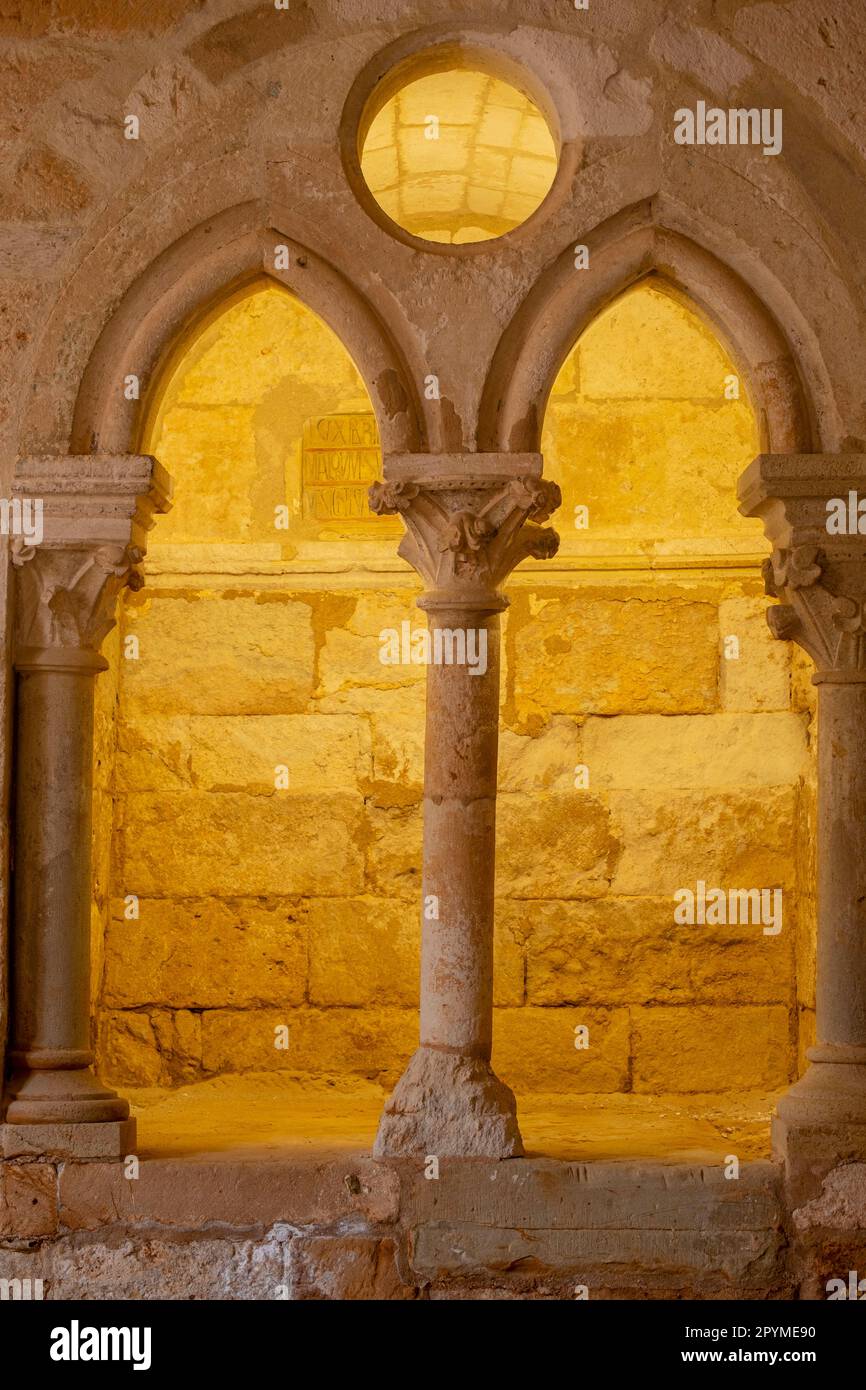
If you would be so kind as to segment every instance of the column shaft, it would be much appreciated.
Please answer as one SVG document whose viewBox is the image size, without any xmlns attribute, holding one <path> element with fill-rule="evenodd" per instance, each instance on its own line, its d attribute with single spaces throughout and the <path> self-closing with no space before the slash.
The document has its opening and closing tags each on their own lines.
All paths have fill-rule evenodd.
<svg viewBox="0 0 866 1390">
<path fill-rule="evenodd" d="M 90 941 L 92 790 L 94 677 L 107 663 L 95 653 L 75 648 L 24 654 L 18 681 L 15 786 L 15 835 L 11 1077 L 7 1089 L 6 1120 L 11 1124 L 76 1124 L 123 1120 L 129 1115 L 129 1104 L 101 1085 L 93 1073 L 90 1037 Z"/>
<path fill-rule="evenodd" d="M 866 681 L 837 681 L 819 678 L 818 721 L 818 893 L 817 1026 L 818 1044 L 866 1049 Z"/>
<path fill-rule="evenodd" d="M 438 917 L 425 908 L 422 917 L 421 1044 L 490 1061 L 492 1041 L 493 927 L 499 683 L 499 615 L 455 610 L 430 611 L 431 640 L 446 649 L 446 633 L 459 630 L 476 642 L 476 653 L 484 649 L 486 670 L 480 675 L 480 666 L 435 664 L 428 666 L 425 759 L 423 902 L 436 898 Z"/>
<path fill-rule="evenodd" d="M 15 800 L 15 932 L 12 965 L 14 1051 L 37 1065 L 37 1054 L 89 1052 L 90 900 L 90 855 L 92 775 L 93 669 L 73 672 L 45 670 L 20 674 L 17 698 L 18 731 Z"/>
</svg>

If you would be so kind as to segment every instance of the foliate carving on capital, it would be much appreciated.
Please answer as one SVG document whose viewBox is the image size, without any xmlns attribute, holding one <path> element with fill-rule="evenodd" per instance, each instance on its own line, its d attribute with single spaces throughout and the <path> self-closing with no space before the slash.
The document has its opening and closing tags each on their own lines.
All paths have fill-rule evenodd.
<svg viewBox="0 0 866 1390">
<path fill-rule="evenodd" d="M 400 514 L 408 531 L 398 551 L 438 594 L 460 596 L 468 591 L 494 593 L 509 574 L 524 558 L 549 559 L 559 550 L 558 533 L 541 525 L 561 503 L 560 489 L 555 483 L 535 477 L 463 477 L 375 482 L 369 489 L 370 508 L 377 514 Z"/>
<path fill-rule="evenodd" d="M 822 672 L 866 672 L 866 605 L 863 598 L 832 592 L 833 577 L 827 555 L 817 546 L 801 545 L 788 549 L 779 549 L 764 563 L 763 572 L 766 594 L 782 601 L 767 613 L 768 626 L 775 637 L 796 642 L 805 649 Z"/>
<path fill-rule="evenodd" d="M 133 546 L 56 547 L 47 545 L 27 546 L 17 537 L 12 546 L 12 561 L 18 575 L 17 600 L 17 649 L 75 648 L 96 652 L 115 623 L 117 598 L 122 588 L 141 589 L 144 579 L 135 567 L 143 557 L 143 551 Z"/>
</svg>

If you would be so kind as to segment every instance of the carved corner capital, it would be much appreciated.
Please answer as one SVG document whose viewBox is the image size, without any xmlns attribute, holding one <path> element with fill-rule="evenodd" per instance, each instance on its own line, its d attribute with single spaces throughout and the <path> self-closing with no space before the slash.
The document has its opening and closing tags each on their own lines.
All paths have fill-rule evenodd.
<svg viewBox="0 0 866 1390">
<path fill-rule="evenodd" d="M 17 573 L 16 635 L 16 666 L 32 665 L 34 651 L 75 649 L 96 654 L 115 621 L 117 597 L 124 585 L 137 590 L 144 581 L 136 568 L 144 553 L 137 547 L 104 546 L 86 547 L 26 546 L 17 537 L 12 549 L 12 561 Z"/>
<path fill-rule="evenodd" d="M 820 675 L 837 680 L 862 680 L 866 674 L 866 642 L 864 638 L 864 612 L 866 608 L 866 525 L 861 533 L 855 504 L 850 527 L 837 525 L 839 514 L 849 515 L 851 498 L 866 498 L 866 455 L 761 455 L 746 469 L 739 482 L 740 511 L 745 515 L 760 517 L 774 550 L 762 568 L 767 595 L 782 601 L 768 612 L 768 623 L 774 636 L 797 642 L 814 659 Z"/>
<path fill-rule="evenodd" d="M 153 525 L 156 513 L 169 509 L 170 479 L 155 459 L 138 455 L 55 456 L 20 459 L 13 484 L 13 497 L 29 502 L 30 533 L 12 538 L 11 557 L 16 576 L 16 666 L 25 669 L 40 666 L 99 669 L 103 662 L 94 658 L 114 623 L 117 597 L 124 585 L 137 590 L 144 582 L 137 566 L 144 557 L 146 534 Z"/>
<path fill-rule="evenodd" d="M 503 465 L 503 456 L 484 456 L 464 456 L 465 471 L 455 471 L 456 460 L 416 459 L 416 470 L 402 469 L 402 474 L 372 484 L 369 490 L 370 508 L 377 514 L 398 514 L 407 528 L 398 552 L 419 572 L 432 592 L 427 597 L 441 603 L 495 601 L 495 607 L 504 603 L 497 591 L 508 575 L 524 558 L 549 559 L 558 549 L 559 539 L 555 531 L 541 525 L 561 503 L 559 486 L 538 476 L 540 464 L 520 472 L 519 457 Z"/>
</svg>

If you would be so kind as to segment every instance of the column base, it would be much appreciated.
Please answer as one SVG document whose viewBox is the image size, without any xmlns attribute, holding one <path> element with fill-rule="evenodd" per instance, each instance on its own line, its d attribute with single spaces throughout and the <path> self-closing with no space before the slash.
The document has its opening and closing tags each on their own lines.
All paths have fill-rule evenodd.
<svg viewBox="0 0 866 1390">
<path fill-rule="evenodd" d="M 41 1067 L 37 1064 L 14 1071 L 6 1083 L 4 1120 L 10 1125 L 83 1125 L 123 1121 L 129 1118 L 129 1103 L 103 1085 L 86 1063 L 90 1054 L 81 1053 L 85 1065 Z"/>
<path fill-rule="evenodd" d="M 21 1158 L 119 1160 L 136 1153 L 137 1132 L 134 1118 L 121 1121 L 74 1124 L 0 1124 L 0 1156 L 6 1159 Z"/>
<path fill-rule="evenodd" d="M 445 1052 L 422 1045 L 414 1054 L 384 1109 L 373 1150 L 376 1158 L 414 1156 L 507 1158 L 523 1156 L 524 1150 L 517 1122 L 516 1103 L 512 1091 L 496 1077 L 486 1060 Z"/>
<path fill-rule="evenodd" d="M 866 1048 L 825 1046 L 809 1049 L 810 1067 L 779 1101 L 771 1130 L 774 1156 L 784 1163 L 786 1185 L 793 1206 L 798 1207 L 820 1194 L 823 1180 L 831 1170 L 845 1163 L 866 1161 Z"/>
</svg>

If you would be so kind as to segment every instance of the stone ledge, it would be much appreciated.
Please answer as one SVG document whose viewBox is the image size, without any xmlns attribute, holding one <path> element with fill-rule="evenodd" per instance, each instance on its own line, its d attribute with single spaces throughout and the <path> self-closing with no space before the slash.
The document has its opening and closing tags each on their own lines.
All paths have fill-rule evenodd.
<svg viewBox="0 0 866 1390">
<path fill-rule="evenodd" d="M 315 1150 L 308 1157 L 304 1154 L 283 1158 L 212 1157 L 173 1159 L 141 1158 L 138 1179 L 127 1179 L 119 1166 L 104 1164 L 65 1164 L 60 1177 L 60 1220 L 66 1229 L 95 1230 L 120 1223 L 131 1226 L 154 1224 L 191 1230 L 212 1222 L 240 1228 L 286 1222 L 294 1226 L 325 1225 L 348 1219 L 385 1223 L 396 1221 L 399 1207 L 399 1181 L 396 1175 L 364 1154 L 337 1155 Z"/>
<path fill-rule="evenodd" d="M 368 1154 L 318 1146 L 305 1151 L 259 1158 L 234 1152 L 170 1159 L 141 1157 L 139 1179 L 127 1179 L 118 1163 L 66 1162 L 59 1171 L 59 1208 L 28 1228 L 27 1248 L 0 1249 L 0 1279 L 43 1279 L 47 1298 L 381 1299 L 523 1297 L 572 1299 L 575 1284 L 587 1285 L 590 1298 L 792 1298 L 779 1167 L 767 1161 L 742 1165 L 739 1180 L 726 1181 L 720 1168 L 689 1164 L 632 1161 L 587 1163 L 550 1159 L 442 1160 L 438 1180 L 424 1178 L 425 1164 L 414 1160 L 374 1162 Z M 53 1193 L 54 1166 L 26 1162 L 6 1166 L 40 1179 L 37 1186 Z"/>
</svg>

